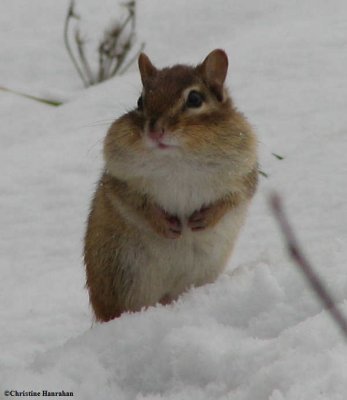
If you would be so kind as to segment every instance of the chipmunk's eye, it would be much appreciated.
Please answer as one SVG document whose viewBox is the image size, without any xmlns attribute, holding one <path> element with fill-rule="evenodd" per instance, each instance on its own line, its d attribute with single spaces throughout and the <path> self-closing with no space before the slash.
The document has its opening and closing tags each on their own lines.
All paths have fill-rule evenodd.
<svg viewBox="0 0 347 400">
<path fill-rule="evenodd" d="M 190 108 L 197 108 L 201 106 L 204 100 L 204 98 L 202 94 L 197 91 L 193 90 L 191 91 L 190 91 L 186 102 L 186 106 Z"/>
<path fill-rule="evenodd" d="M 137 103 L 137 109 L 140 111 L 144 110 L 143 109 L 143 99 L 142 95 L 138 98 Z"/>
</svg>

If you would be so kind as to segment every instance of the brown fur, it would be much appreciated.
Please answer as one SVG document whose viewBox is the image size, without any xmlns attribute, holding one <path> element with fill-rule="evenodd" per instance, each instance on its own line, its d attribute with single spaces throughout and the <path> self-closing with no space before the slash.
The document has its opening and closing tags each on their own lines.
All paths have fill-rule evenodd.
<svg viewBox="0 0 347 400">
<path fill-rule="evenodd" d="M 241 222 L 243 213 L 257 186 L 256 139 L 248 122 L 234 107 L 223 85 L 227 70 L 228 62 L 225 53 L 216 49 L 197 67 L 178 65 L 160 70 L 155 68 L 146 55 L 139 56 L 139 65 L 143 87 L 143 109 L 136 109 L 120 117 L 111 127 L 105 139 L 104 150 L 106 169 L 100 180 L 92 203 L 85 240 L 84 254 L 90 300 L 97 320 L 106 321 L 116 317 L 125 311 L 136 311 L 159 302 L 166 305 L 192 284 L 197 285 L 212 281 L 224 267 L 227 256 L 231 250 Z M 179 144 L 179 148 L 166 154 L 145 145 L 152 129 L 163 133 L 166 139 Z M 211 258 L 211 270 L 205 262 L 207 245 L 213 247 L 213 237 L 223 237 L 229 245 Z M 195 109 L 187 108 L 185 96 L 190 87 L 202 94 L 204 101 L 202 107 Z M 179 263 L 190 259 L 190 252 L 195 253 L 196 263 L 175 275 L 172 257 Z M 235 227 L 224 228 L 227 218 L 236 218 Z M 224 229 L 231 229 L 225 238 Z M 219 261 L 212 261 L 213 257 L 217 257 Z M 200 202 L 198 192 L 202 195 Z"/>
</svg>

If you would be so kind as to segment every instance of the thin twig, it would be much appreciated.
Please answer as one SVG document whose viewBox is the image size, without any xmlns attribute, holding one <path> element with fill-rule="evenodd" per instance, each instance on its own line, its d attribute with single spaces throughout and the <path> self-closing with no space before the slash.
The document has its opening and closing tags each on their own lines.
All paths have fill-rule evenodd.
<svg viewBox="0 0 347 400">
<path fill-rule="evenodd" d="M 127 10 L 128 14 L 122 22 L 118 22 L 109 30 L 105 32 L 104 37 L 98 48 L 98 70 L 94 74 L 85 52 L 84 42 L 78 30 L 77 30 L 74 38 L 76 43 L 77 52 L 72 49 L 69 40 L 69 31 L 70 21 L 72 18 L 79 19 L 74 10 L 74 0 L 71 0 L 64 24 L 64 42 L 70 58 L 84 85 L 86 87 L 108 79 L 119 73 L 124 73 L 135 60 L 138 54 L 143 50 L 144 44 L 142 44 L 140 49 L 136 55 L 124 66 L 130 52 L 134 43 L 136 22 L 135 24 L 135 0 L 131 0 L 124 4 Z"/>
<path fill-rule="evenodd" d="M 139 50 L 138 50 L 135 54 L 121 70 L 119 70 L 119 74 L 122 75 L 134 62 L 138 57 L 139 55 L 143 50 L 145 46 L 145 43 L 142 43 Z"/>
<path fill-rule="evenodd" d="M 133 38 L 134 34 L 133 29 L 133 23 L 131 24 L 132 28 L 128 36 L 128 38 L 121 51 L 117 55 L 116 52 L 117 46 L 123 33 L 129 22 L 131 22 L 133 18 L 133 14 L 129 12 L 128 16 L 120 27 L 117 28 L 117 35 L 112 35 L 113 42 L 110 48 L 113 49 L 113 52 L 110 52 L 109 58 L 111 62 L 109 64 L 107 71 L 107 76 L 112 77 L 116 75 L 119 69 L 122 65 L 132 45 Z M 111 69 L 112 60 L 116 60 L 114 67 Z"/>
<path fill-rule="evenodd" d="M 311 264 L 305 256 L 296 238 L 288 220 L 284 212 L 281 199 L 278 194 L 275 193 L 270 196 L 270 204 L 273 212 L 279 224 L 285 239 L 288 251 L 292 259 L 293 259 L 303 272 L 309 284 L 319 299 L 327 309 L 335 322 L 339 327 L 347 339 L 347 320 L 336 306 L 333 297 L 315 272 Z"/>
<path fill-rule="evenodd" d="M 130 29 L 126 43 L 123 45 L 123 49 L 118 57 L 117 63 L 110 74 L 110 78 L 114 76 L 118 73 L 121 74 L 121 69 L 124 62 L 128 54 L 132 47 L 135 34 L 136 21 L 135 6 L 135 1 L 132 0 L 125 4 L 124 4 L 128 11 L 128 16 L 125 20 L 121 26 L 119 30 L 119 38 L 121 37 L 123 32 L 129 23 L 131 24 Z M 133 57 L 124 69 L 123 67 L 123 73 L 135 60 Z M 141 49 L 139 53 L 143 50 Z"/>
<path fill-rule="evenodd" d="M 104 79 L 104 55 L 101 49 L 101 45 L 100 44 L 98 53 L 99 55 L 99 65 L 98 78 L 98 82 L 102 82 Z"/>
<path fill-rule="evenodd" d="M 122 50 L 121 54 L 117 57 L 117 61 L 112 71 L 110 72 L 109 77 L 111 77 L 115 76 L 118 72 L 124 61 L 131 47 L 131 42 L 130 44 L 131 39 L 130 37 L 130 41 L 126 43 Z"/>
<path fill-rule="evenodd" d="M 123 31 L 126 27 L 129 22 L 134 18 L 132 13 L 129 13 L 128 17 L 124 20 L 123 24 L 120 26 L 119 31 L 119 37 Z"/>
<path fill-rule="evenodd" d="M 92 72 L 88 61 L 85 55 L 84 48 L 84 41 L 83 41 L 79 30 L 76 30 L 75 35 L 75 39 L 77 46 L 79 56 L 81 63 L 81 64 L 84 69 L 85 74 L 89 83 L 89 85 L 93 85 L 94 83 L 93 73 Z"/>
<path fill-rule="evenodd" d="M 64 26 L 64 42 L 70 58 L 83 83 L 85 87 L 88 87 L 88 83 L 85 77 L 84 76 L 82 71 L 74 55 L 70 45 L 68 35 L 68 31 L 69 25 L 71 18 L 75 18 L 77 17 L 74 11 L 74 0 L 71 0 L 69 8 L 65 19 Z"/>
</svg>

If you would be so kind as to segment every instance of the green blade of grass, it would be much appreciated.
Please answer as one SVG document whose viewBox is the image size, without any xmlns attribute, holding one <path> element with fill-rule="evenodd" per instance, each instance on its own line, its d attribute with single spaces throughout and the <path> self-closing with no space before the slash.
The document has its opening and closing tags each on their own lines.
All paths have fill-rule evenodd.
<svg viewBox="0 0 347 400">
<path fill-rule="evenodd" d="M 284 158 L 284 157 L 275 153 L 270 153 L 279 160 L 283 160 Z"/>
<path fill-rule="evenodd" d="M 17 91 L 4 87 L 0 86 L 0 90 L 12 93 L 29 99 L 46 104 L 51 106 L 55 106 L 56 107 L 62 105 L 63 103 L 57 100 L 53 100 L 42 98 L 24 93 Z"/>
<path fill-rule="evenodd" d="M 261 175 L 266 178 L 270 177 L 269 176 L 268 174 L 263 171 L 259 169 L 258 171 L 260 175 Z"/>
</svg>

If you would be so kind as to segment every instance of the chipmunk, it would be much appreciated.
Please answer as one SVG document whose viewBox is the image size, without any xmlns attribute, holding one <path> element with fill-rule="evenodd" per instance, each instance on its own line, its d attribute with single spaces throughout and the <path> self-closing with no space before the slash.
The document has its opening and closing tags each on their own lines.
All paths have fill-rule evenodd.
<svg viewBox="0 0 347 400">
<path fill-rule="evenodd" d="M 157 303 L 168 304 L 191 287 L 213 282 L 224 269 L 244 220 L 249 203 L 256 189 L 258 177 L 256 139 L 251 127 L 243 115 L 236 110 L 224 84 L 228 68 L 228 57 L 222 49 L 215 49 L 197 66 L 176 65 L 158 70 L 145 54 L 141 53 L 138 60 L 143 89 L 136 108 L 117 119 L 109 129 L 104 142 L 105 169 L 96 189 L 89 216 L 85 238 L 84 258 L 90 301 L 97 321 L 108 321 L 127 311 L 137 311 Z"/>
</svg>

